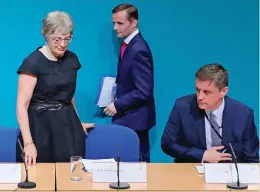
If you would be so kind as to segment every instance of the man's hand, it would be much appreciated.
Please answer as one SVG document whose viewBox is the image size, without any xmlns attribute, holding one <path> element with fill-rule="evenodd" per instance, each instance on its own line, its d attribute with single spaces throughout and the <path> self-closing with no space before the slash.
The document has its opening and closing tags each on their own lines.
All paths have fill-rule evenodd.
<svg viewBox="0 0 260 192">
<path fill-rule="evenodd" d="M 216 150 L 220 150 L 224 148 L 224 146 L 219 146 L 217 147 L 213 147 L 209 149 L 204 152 L 203 161 L 205 162 L 214 163 L 218 163 L 220 161 L 232 161 L 232 157 L 231 154 L 227 153 L 221 153 Z"/>
<path fill-rule="evenodd" d="M 114 105 L 114 103 L 111 103 L 111 104 L 107 106 L 104 110 L 104 113 L 107 115 L 112 117 L 113 116 L 117 113 L 117 111 Z"/>
</svg>

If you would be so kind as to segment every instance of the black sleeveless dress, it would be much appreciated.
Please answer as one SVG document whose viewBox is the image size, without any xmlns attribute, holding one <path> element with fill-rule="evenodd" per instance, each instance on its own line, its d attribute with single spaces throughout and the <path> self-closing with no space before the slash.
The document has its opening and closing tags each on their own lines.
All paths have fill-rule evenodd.
<svg viewBox="0 0 260 192">
<path fill-rule="evenodd" d="M 80 121 L 72 104 L 71 101 L 74 95 L 76 88 L 77 71 L 82 67 L 76 55 L 72 52 L 67 50 L 64 55 L 57 61 L 52 61 L 46 58 L 38 48 L 27 57 L 17 71 L 18 74 L 23 73 L 27 73 L 35 75 L 37 77 L 37 81 L 28 110 L 29 122 L 31 134 L 37 150 L 37 162 L 69 162 L 71 156 L 81 156 L 85 159 L 85 134 Z M 21 163 L 21 151 L 17 143 L 17 161 Z M 55 107 L 45 107 L 50 104 Z M 20 133 L 19 137 L 22 143 L 22 138 Z M 42 102 L 46 105 L 41 105 Z"/>
</svg>

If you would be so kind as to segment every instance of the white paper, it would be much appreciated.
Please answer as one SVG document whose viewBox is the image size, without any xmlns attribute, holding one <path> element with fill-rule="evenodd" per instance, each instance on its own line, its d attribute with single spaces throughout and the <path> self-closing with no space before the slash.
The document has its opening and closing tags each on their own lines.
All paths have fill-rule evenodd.
<svg viewBox="0 0 260 192">
<path fill-rule="evenodd" d="M 259 165 L 257 164 L 238 164 L 239 175 L 241 182 L 249 184 L 254 183 L 260 183 L 260 178 Z M 236 177 L 237 179 L 237 174 L 234 163 L 232 169 L 232 171 L 235 179 Z"/>
<path fill-rule="evenodd" d="M 116 78 L 112 77 L 105 77 L 104 80 L 103 85 L 101 89 L 101 91 L 97 105 L 100 107 L 105 107 L 112 103 L 114 100 L 115 95 L 116 83 L 115 85 Z"/>
<path fill-rule="evenodd" d="M 21 182 L 21 164 L 0 164 L 0 183 L 17 183 Z"/>
<path fill-rule="evenodd" d="M 197 171 L 199 174 L 203 174 L 204 172 L 204 167 L 202 166 L 195 166 L 197 170 Z"/>
<path fill-rule="evenodd" d="M 235 164 L 220 163 L 218 164 L 212 164 L 208 163 L 210 164 L 204 164 L 204 172 L 205 182 L 208 183 L 227 183 L 236 182 L 237 180 L 237 174 L 235 166 Z M 238 168 L 240 180 L 241 183 L 252 184 L 254 184 L 259 183 L 260 179 L 259 174 L 260 176 L 259 169 L 259 165 L 257 164 L 246 164 L 238 163 Z"/>
<path fill-rule="evenodd" d="M 116 161 L 112 158 L 110 159 L 94 159 L 96 160 L 90 159 L 82 159 L 82 163 L 83 163 L 87 171 L 87 172 L 92 173 L 93 167 L 93 163 L 98 162 L 104 162 L 115 163 Z"/>
<path fill-rule="evenodd" d="M 147 164 L 145 163 L 132 163 L 120 162 L 120 168 L 119 177 L 121 182 L 138 183 L 146 183 L 147 181 Z M 98 182 L 117 182 L 117 163 L 94 163 L 93 166 L 93 183 Z"/>
</svg>

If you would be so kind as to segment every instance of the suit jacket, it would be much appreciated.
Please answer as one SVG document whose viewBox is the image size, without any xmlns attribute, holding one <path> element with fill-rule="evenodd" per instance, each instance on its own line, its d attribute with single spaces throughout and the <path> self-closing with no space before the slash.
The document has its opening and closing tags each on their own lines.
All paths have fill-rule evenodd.
<svg viewBox="0 0 260 192">
<path fill-rule="evenodd" d="M 117 85 L 116 99 L 114 102 L 117 113 L 112 119 L 113 123 L 122 125 L 126 126 L 135 130 L 148 130 L 154 126 L 156 122 L 155 117 L 154 89 L 153 61 L 152 54 L 148 45 L 139 32 L 129 43 L 126 48 L 122 60 L 119 56 L 118 65 L 117 77 L 116 81 Z"/>
<path fill-rule="evenodd" d="M 205 151 L 207 149 L 206 145 L 205 128 L 205 115 L 204 110 L 202 110 L 198 107 L 196 95 L 190 95 L 177 99 L 169 117 L 161 141 L 161 149 L 167 154 L 175 158 L 175 162 L 201 162 Z M 222 130 L 222 143 L 227 149 L 227 153 L 232 154 L 228 144 L 231 143 L 238 160 L 238 162 L 259 162 L 259 139 L 258 139 L 256 126 L 254 120 L 253 110 L 239 102 L 226 96 L 225 99 L 225 105 L 223 113 Z"/>
</svg>

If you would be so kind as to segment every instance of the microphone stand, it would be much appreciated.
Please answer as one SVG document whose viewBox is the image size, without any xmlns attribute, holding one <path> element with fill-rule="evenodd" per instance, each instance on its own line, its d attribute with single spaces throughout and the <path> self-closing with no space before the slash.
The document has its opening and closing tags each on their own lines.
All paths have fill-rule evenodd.
<svg viewBox="0 0 260 192">
<path fill-rule="evenodd" d="M 21 156 L 22 157 L 25 169 L 26 175 L 25 181 L 21 182 L 18 183 L 18 188 L 27 189 L 31 189 L 36 187 L 36 183 L 32 182 L 28 180 L 28 171 L 27 166 L 25 160 L 25 154 L 23 149 L 19 138 L 18 137 L 18 141 L 21 151 L 22 151 Z"/>
<path fill-rule="evenodd" d="M 234 189 L 247 189 L 248 187 L 248 185 L 243 183 L 240 183 L 238 168 L 237 163 L 237 159 L 235 153 L 231 144 L 230 142 L 229 144 L 231 151 L 234 161 L 237 174 L 237 182 L 233 183 L 231 183 L 227 184 L 227 188 Z"/>
<path fill-rule="evenodd" d="M 128 183 L 120 182 L 120 178 L 119 174 L 120 170 L 119 164 L 120 166 L 120 158 L 118 146 L 117 144 L 117 153 L 118 151 L 117 160 L 117 177 L 118 181 L 110 184 L 109 187 L 112 189 L 118 189 L 116 190 L 123 189 L 129 189 L 130 187 L 130 185 Z"/>
</svg>

